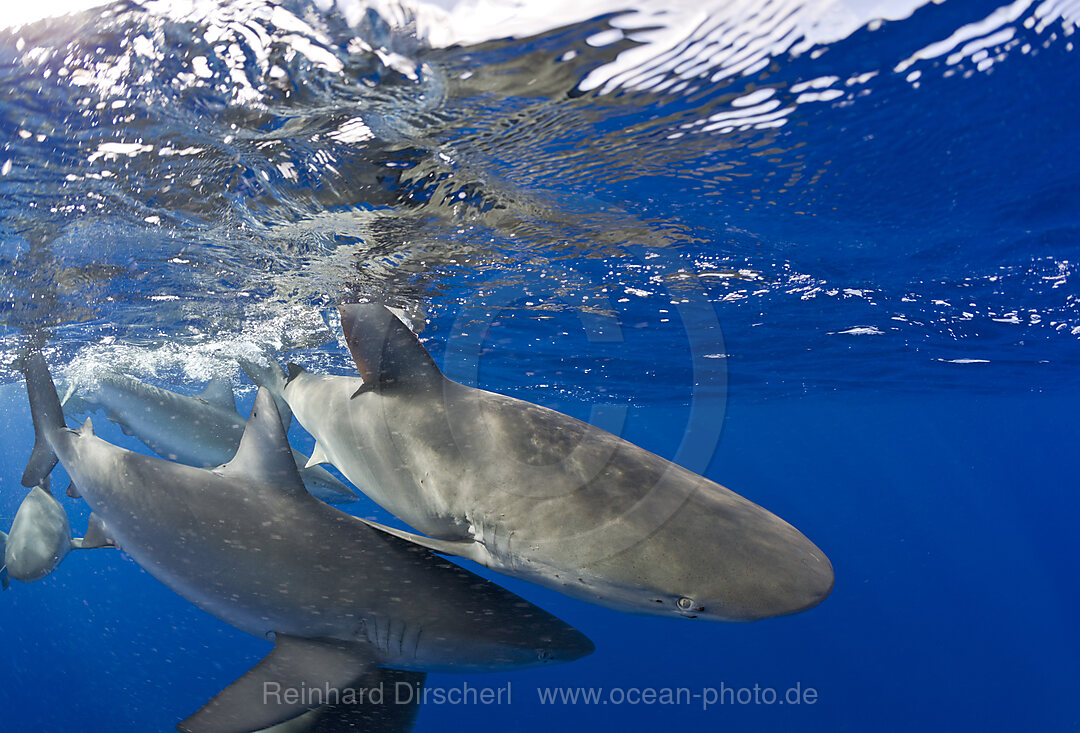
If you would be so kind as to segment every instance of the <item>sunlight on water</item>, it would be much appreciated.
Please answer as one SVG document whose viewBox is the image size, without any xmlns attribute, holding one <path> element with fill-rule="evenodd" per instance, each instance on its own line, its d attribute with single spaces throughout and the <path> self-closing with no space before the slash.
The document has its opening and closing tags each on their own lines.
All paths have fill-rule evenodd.
<svg viewBox="0 0 1080 733">
<path fill-rule="evenodd" d="M 1034 256 L 1016 253 L 1025 237 L 1056 240 L 1054 228 L 1033 234 L 1022 203 L 964 162 L 982 102 L 1044 54 L 1072 54 L 1075 7 L 1050 1 L 962 9 L 907 0 L 879 3 L 774 1 L 650 6 L 470 2 L 450 4 L 151 0 L 105 6 L 24 25 L 32 15 L 12 16 L 0 49 L 8 95 L 3 108 L 2 215 L 5 342 L 46 325 L 67 354 L 94 345 L 82 358 L 133 363 L 116 349 L 149 347 L 157 367 L 205 377 L 213 370 L 197 354 L 273 348 L 315 348 L 330 336 L 317 313 L 344 298 L 373 298 L 445 312 L 495 289 L 519 293 L 504 305 L 527 312 L 568 308 L 629 317 L 635 300 L 658 318 L 687 279 L 716 307 L 733 346 L 729 368 L 746 380 L 798 386 L 911 380 L 912 369 L 929 369 L 942 384 L 958 378 L 938 365 L 1072 360 L 1080 327 L 1076 300 L 1063 289 L 1075 276 L 1075 242 L 1054 244 Z M 1062 194 L 1065 176 L 1035 184 L 1035 161 L 1019 168 L 1046 201 Z M 971 95 L 968 109 L 932 120 L 939 96 Z M 943 205 L 960 214 L 949 228 L 920 232 L 924 222 L 944 216 Z M 71 11 L 78 6 L 45 3 L 33 11 L 39 17 Z M 792 361 L 814 352 L 814 367 L 792 371 Z M 873 371 L 849 367 L 853 349 Z M 941 174 L 928 180 L 922 167 L 940 162 Z"/>
</svg>

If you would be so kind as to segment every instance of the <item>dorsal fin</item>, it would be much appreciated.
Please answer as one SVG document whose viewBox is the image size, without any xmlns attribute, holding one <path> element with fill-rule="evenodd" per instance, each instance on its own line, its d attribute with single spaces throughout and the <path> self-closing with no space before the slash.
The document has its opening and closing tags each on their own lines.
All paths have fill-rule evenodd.
<svg viewBox="0 0 1080 733">
<path fill-rule="evenodd" d="M 286 366 L 287 370 L 287 376 L 285 382 L 286 386 L 299 376 L 307 371 L 303 367 L 289 361 Z"/>
<path fill-rule="evenodd" d="M 390 389 L 430 389 L 442 385 L 443 375 L 412 331 L 384 306 L 379 304 L 351 304 L 339 306 L 344 337 L 365 384 L 365 390 L 384 391 Z"/>
<path fill-rule="evenodd" d="M 222 376 L 215 376 L 210 381 L 204 390 L 199 396 L 204 401 L 212 405 L 224 408 L 231 411 L 236 411 L 236 406 L 232 383 L 228 377 Z"/>
<path fill-rule="evenodd" d="M 236 453 L 233 459 L 216 470 L 221 474 L 239 476 L 266 483 L 285 491 L 307 492 L 300 477 L 273 398 L 266 388 L 260 388 Z"/>
</svg>

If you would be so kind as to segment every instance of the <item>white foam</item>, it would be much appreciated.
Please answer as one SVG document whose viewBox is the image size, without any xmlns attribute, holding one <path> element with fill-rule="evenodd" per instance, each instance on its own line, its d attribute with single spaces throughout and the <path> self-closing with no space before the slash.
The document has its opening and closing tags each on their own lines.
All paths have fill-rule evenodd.
<svg viewBox="0 0 1080 733">
<path fill-rule="evenodd" d="M 880 335 L 885 332 L 873 326 L 858 326 L 834 333 L 849 335 Z"/>
<path fill-rule="evenodd" d="M 120 371 L 142 379 L 158 379 L 167 378 L 196 383 L 205 382 L 216 376 L 241 377 L 236 357 L 262 360 L 265 349 L 278 350 L 327 342 L 332 336 L 320 310 L 312 308 L 302 308 L 295 305 L 279 304 L 275 307 L 255 306 L 264 312 L 250 320 L 236 333 L 206 334 L 186 334 L 180 338 L 162 338 L 159 342 L 148 345 L 135 345 L 107 336 L 79 351 L 64 372 L 64 378 L 78 384 L 93 384 L 101 372 Z M 155 300 L 176 300 L 177 296 L 156 296 Z"/>
<path fill-rule="evenodd" d="M 115 0 L 38 0 L 32 3 L 20 2 L 7 2 L 0 17 L 0 27 L 15 27 L 39 21 L 48 18 L 57 17 L 109 4 Z"/>
</svg>

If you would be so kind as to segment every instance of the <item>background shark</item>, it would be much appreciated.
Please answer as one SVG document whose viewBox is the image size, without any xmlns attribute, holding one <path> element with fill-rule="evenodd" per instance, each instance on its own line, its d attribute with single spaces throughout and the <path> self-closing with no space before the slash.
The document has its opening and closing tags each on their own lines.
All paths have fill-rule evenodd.
<svg viewBox="0 0 1080 733">
<path fill-rule="evenodd" d="M 126 375 L 114 372 L 105 372 L 88 388 L 68 397 L 63 403 L 65 410 L 76 416 L 100 408 L 113 421 L 121 425 L 125 433 L 135 436 L 161 457 L 196 467 L 213 467 L 225 463 L 234 455 L 246 422 L 237 412 L 231 382 L 226 378 L 214 378 L 199 396 L 187 396 L 144 383 Z M 356 494 L 341 481 L 319 466 L 304 467 L 309 458 L 294 449 L 293 454 L 305 484 L 318 498 L 331 503 L 348 503 L 356 500 Z M 286 426 L 291 415 L 286 411 L 283 415 Z"/>
<path fill-rule="evenodd" d="M 47 482 L 32 488 L 19 507 L 9 533 L 0 532 L 0 542 L 3 546 L 4 565 L 0 581 L 5 591 L 9 585 L 9 578 L 27 583 L 39 580 L 56 569 L 71 549 L 85 549 L 110 546 L 109 542 L 92 528 L 86 538 L 72 538 L 67 514 L 60 503 L 49 491 Z"/>
</svg>

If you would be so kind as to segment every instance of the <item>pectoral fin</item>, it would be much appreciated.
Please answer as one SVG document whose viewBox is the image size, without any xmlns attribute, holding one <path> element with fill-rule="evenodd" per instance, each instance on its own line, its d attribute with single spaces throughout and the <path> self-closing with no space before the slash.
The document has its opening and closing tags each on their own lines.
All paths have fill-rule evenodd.
<svg viewBox="0 0 1080 733">
<path fill-rule="evenodd" d="M 331 462 L 327 456 L 325 450 L 321 444 L 316 443 L 314 450 L 311 456 L 303 467 L 306 468 L 311 468 L 318 465 Z"/>
<path fill-rule="evenodd" d="M 117 548 L 116 544 L 97 515 L 92 513 L 89 518 L 88 527 L 85 538 L 72 538 L 72 549 L 79 549 Z"/>
<path fill-rule="evenodd" d="M 226 688 L 190 717 L 178 724 L 177 729 L 188 733 L 245 733 L 270 727 L 292 719 L 322 704 L 311 691 L 338 690 L 342 693 L 375 667 L 374 653 L 368 645 L 327 639 L 309 639 L 278 634 L 274 649 L 248 672 Z"/>
<path fill-rule="evenodd" d="M 387 526 L 361 517 L 361 521 L 370 526 L 387 534 L 434 551 L 440 553 L 463 557 L 469 559 L 486 566 L 490 565 L 490 557 L 483 545 L 472 540 L 444 540 L 432 538 Z"/>
<path fill-rule="evenodd" d="M 294 449 L 294 459 L 299 469 L 302 480 L 312 495 L 327 503 L 350 503 L 358 500 L 358 496 L 354 491 L 328 471 L 320 466 L 306 466 L 308 458 Z"/>
</svg>

